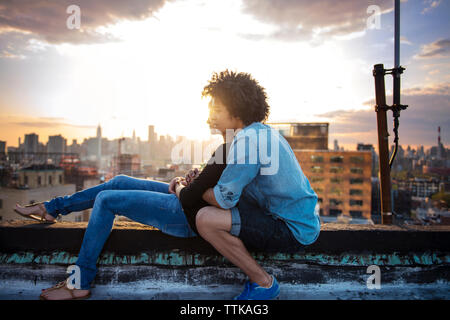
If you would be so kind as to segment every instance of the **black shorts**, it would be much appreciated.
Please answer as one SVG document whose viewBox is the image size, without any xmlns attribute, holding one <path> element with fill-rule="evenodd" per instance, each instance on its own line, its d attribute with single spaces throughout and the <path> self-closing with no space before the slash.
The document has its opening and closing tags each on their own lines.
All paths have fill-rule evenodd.
<svg viewBox="0 0 450 320">
<path fill-rule="evenodd" d="M 278 252 L 288 253 L 303 252 L 305 246 L 295 239 L 291 231 L 283 220 L 275 218 L 274 216 L 269 214 L 255 202 L 241 197 L 235 211 L 231 214 L 235 216 L 232 220 L 235 224 L 240 217 L 240 228 L 236 225 L 232 226 L 232 229 L 238 229 L 236 236 L 241 239 L 246 247 L 250 251 L 258 251 L 271 253 Z M 236 220 L 236 214 L 239 214 L 239 218 Z"/>
</svg>

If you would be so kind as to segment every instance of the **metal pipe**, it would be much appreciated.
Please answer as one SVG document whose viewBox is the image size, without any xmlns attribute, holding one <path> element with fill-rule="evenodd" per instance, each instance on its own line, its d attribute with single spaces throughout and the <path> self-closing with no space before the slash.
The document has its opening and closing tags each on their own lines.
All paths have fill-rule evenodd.
<svg viewBox="0 0 450 320">
<path fill-rule="evenodd" d="M 389 164 L 389 139 L 388 141 L 389 134 L 387 128 L 386 102 L 385 85 L 384 74 L 385 76 L 385 70 L 383 64 L 378 64 L 374 66 L 373 74 L 375 79 L 376 107 L 378 135 L 379 163 L 380 194 L 381 202 L 381 216 L 382 224 L 392 224 L 391 193 L 390 169 Z"/>
<path fill-rule="evenodd" d="M 394 33 L 395 31 L 394 41 L 395 45 L 394 60 L 394 68 L 398 68 L 400 65 L 400 0 L 395 0 L 395 8 L 394 6 L 395 14 L 395 28 Z"/>
<path fill-rule="evenodd" d="M 389 162 L 390 168 L 392 165 L 394 160 L 397 153 L 398 147 L 398 125 L 399 127 L 398 117 L 400 117 L 400 77 L 402 70 L 398 69 L 400 68 L 400 0 L 395 0 L 395 28 L 394 45 L 395 49 L 394 56 L 394 68 L 392 72 L 393 78 L 393 110 L 394 124 L 393 129 L 395 132 L 394 144 L 394 148 L 393 153 Z"/>
</svg>

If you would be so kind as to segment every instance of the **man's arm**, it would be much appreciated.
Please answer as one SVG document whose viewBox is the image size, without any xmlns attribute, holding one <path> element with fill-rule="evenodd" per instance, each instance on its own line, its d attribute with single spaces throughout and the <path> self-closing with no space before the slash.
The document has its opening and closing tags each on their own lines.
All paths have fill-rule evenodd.
<svg viewBox="0 0 450 320">
<path fill-rule="evenodd" d="M 213 189 L 211 187 L 204 192 L 202 196 L 203 200 L 212 205 L 219 208 L 222 208 L 218 203 L 216 200 Z"/>
<path fill-rule="evenodd" d="M 258 149 L 255 140 L 257 140 L 247 136 L 249 139 L 248 151 L 246 147 L 246 136 L 237 136 L 230 147 L 229 156 L 227 160 L 227 165 L 216 185 L 202 198 L 207 202 L 220 208 L 229 209 L 237 205 L 238 202 L 245 187 L 258 175 L 260 167 L 257 156 Z"/>
</svg>

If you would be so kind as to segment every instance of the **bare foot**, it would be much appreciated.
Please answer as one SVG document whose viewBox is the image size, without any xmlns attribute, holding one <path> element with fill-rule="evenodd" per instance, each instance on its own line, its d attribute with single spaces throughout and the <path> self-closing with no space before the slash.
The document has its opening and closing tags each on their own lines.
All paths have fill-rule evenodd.
<svg viewBox="0 0 450 320">
<path fill-rule="evenodd" d="M 74 289 L 69 289 L 66 285 L 66 281 L 64 281 L 59 283 L 53 287 L 46 289 L 41 293 L 40 298 L 44 300 L 71 300 L 75 299 L 88 298 L 90 295 L 90 290 Z"/>
<path fill-rule="evenodd" d="M 44 216 L 44 219 L 50 221 L 55 221 L 55 217 L 54 217 L 48 213 L 43 203 L 40 203 L 33 206 L 28 207 L 24 207 L 16 203 L 14 210 L 15 210 L 21 213 L 21 214 L 29 216 L 30 215 L 36 215 L 41 217 Z"/>
</svg>

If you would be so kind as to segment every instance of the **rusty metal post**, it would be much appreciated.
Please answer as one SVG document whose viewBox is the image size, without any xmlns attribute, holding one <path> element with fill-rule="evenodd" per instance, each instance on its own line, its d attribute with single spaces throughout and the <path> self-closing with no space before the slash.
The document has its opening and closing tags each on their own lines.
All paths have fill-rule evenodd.
<svg viewBox="0 0 450 320">
<path fill-rule="evenodd" d="M 382 224 L 392 224 L 391 192 L 390 166 L 389 165 L 389 139 L 388 141 L 389 134 L 387 128 L 385 82 L 384 78 L 385 74 L 385 70 L 383 64 L 378 64 L 374 66 L 373 73 L 375 80 L 376 105 L 375 110 L 377 114 L 378 143 L 379 157 L 379 174 L 380 186 L 381 208 L 381 212 Z"/>
</svg>

